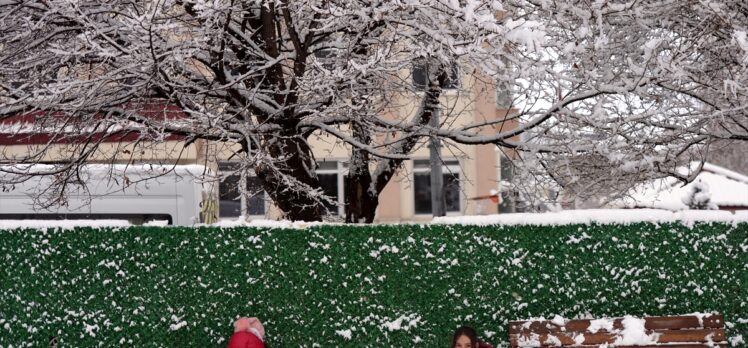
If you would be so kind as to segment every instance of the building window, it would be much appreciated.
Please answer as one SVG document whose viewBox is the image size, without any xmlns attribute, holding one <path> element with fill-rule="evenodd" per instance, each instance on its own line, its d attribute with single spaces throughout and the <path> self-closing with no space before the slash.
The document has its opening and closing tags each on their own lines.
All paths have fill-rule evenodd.
<svg viewBox="0 0 748 348">
<path fill-rule="evenodd" d="M 498 207 L 499 213 L 516 213 L 516 206 L 515 204 L 518 198 L 518 193 L 513 189 L 514 171 L 513 165 L 508 157 L 502 155 L 500 158 L 500 180 L 501 202 Z"/>
<path fill-rule="evenodd" d="M 325 195 L 331 198 L 335 202 L 325 202 L 325 206 L 328 215 L 344 215 L 344 177 L 347 170 L 347 166 L 344 162 L 336 161 L 324 161 L 322 162 L 318 162 L 318 167 L 316 171 L 319 180 L 323 191 Z"/>
<path fill-rule="evenodd" d="M 507 80 L 506 78 L 513 75 L 511 65 L 506 57 L 501 57 L 500 60 L 504 68 L 500 70 L 499 75 L 504 77 L 503 79 L 497 80 L 495 84 L 496 92 L 496 106 L 500 109 L 506 109 L 511 108 L 514 102 L 513 97 L 513 83 L 514 79 Z"/>
<path fill-rule="evenodd" d="M 414 86 L 420 91 L 425 91 L 428 84 L 428 65 L 421 63 L 416 63 L 413 65 L 412 76 Z M 459 87 L 459 73 L 457 65 L 452 65 L 448 71 L 448 75 L 444 82 L 441 84 L 441 88 L 446 89 L 455 89 Z"/>
<path fill-rule="evenodd" d="M 264 216 L 266 211 L 266 202 L 265 193 L 258 177 L 252 173 L 248 173 L 240 172 L 238 163 L 229 163 L 219 163 L 219 170 L 226 178 L 219 183 L 219 217 L 224 218 L 241 216 L 242 204 L 246 205 L 249 216 Z M 247 191 L 244 196 L 239 189 L 242 181 L 242 174 L 245 176 Z"/>
<path fill-rule="evenodd" d="M 497 83 L 495 87 L 496 87 L 496 104 L 497 108 L 504 109 L 510 108 L 513 104 L 512 87 L 507 83 Z"/>
<path fill-rule="evenodd" d="M 431 197 L 430 168 L 429 160 L 415 160 L 414 165 L 413 174 L 414 200 L 415 214 L 432 214 Z M 445 200 L 446 212 L 461 212 L 460 185 L 460 168 L 458 160 L 445 161 L 442 166 L 444 187 L 443 192 Z"/>
<path fill-rule="evenodd" d="M 515 197 L 513 191 L 501 191 L 501 202 L 498 208 L 500 213 L 516 213 L 515 206 Z"/>
<path fill-rule="evenodd" d="M 335 69 L 337 64 L 339 51 L 331 48 L 324 48 L 314 52 L 314 56 L 319 65 L 326 70 L 331 71 Z"/>
</svg>

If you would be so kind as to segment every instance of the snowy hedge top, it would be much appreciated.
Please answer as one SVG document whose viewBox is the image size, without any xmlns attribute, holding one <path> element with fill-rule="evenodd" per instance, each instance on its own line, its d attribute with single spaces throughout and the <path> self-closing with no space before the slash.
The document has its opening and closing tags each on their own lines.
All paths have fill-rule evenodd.
<svg viewBox="0 0 748 348">
<path fill-rule="evenodd" d="M 587 224 L 627 224 L 643 222 L 658 223 L 672 223 L 679 222 L 690 227 L 697 222 L 720 222 L 736 224 L 742 222 L 748 222 L 748 211 L 739 211 L 734 214 L 727 211 L 699 210 L 687 210 L 675 212 L 655 209 L 591 209 L 589 210 L 574 210 L 539 214 L 527 213 L 489 215 L 481 216 L 460 216 L 438 217 L 432 221 L 437 224 L 491 225 L 539 225 L 543 226 L 552 225 Z"/>
<path fill-rule="evenodd" d="M 675 212 L 655 209 L 592 209 L 588 210 L 574 210 L 546 213 L 527 213 L 505 214 L 473 216 L 459 216 L 437 217 L 433 219 L 432 224 L 463 225 L 474 225 L 478 226 L 493 225 L 532 225 L 541 226 L 587 224 L 627 224 L 644 222 L 657 223 L 681 223 L 687 226 L 691 226 L 698 222 L 721 222 L 731 224 L 748 223 L 748 211 L 739 211 L 733 214 L 727 211 L 689 210 Z M 125 220 L 0 220 L 0 230 L 22 228 L 56 228 L 69 229 L 77 227 L 91 227 L 95 228 L 116 227 L 126 227 L 131 225 Z M 281 229 L 303 229 L 311 227 L 331 225 L 346 226 L 340 223 L 278 221 L 257 219 L 249 221 L 235 220 L 224 220 L 212 225 L 198 225 L 205 227 L 211 226 L 224 228 L 245 227 Z M 157 226 L 161 225 L 155 223 L 146 225 Z"/>
<path fill-rule="evenodd" d="M 728 211 L 700 210 L 690 210 L 674 212 L 665 210 L 653 209 L 591 209 L 587 210 L 572 210 L 559 212 L 541 213 L 526 213 L 462 216 L 435 217 L 431 224 L 462 225 L 474 225 L 478 226 L 493 225 L 532 225 L 541 226 L 587 224 L 628 224 L 644 222 L 657 223 L 681 223 L 687 226 L 691 226 L 698 222 L 721 222 L 731 224 L 735 224 L 748 221 L 748 211 L 739 211 L 734 214 Z M 345 226 L 347 224 L 316 222 L 301 222 L 262 220 L 243 221 L 239 220 L 224 220 L 210 226 L 226 228 L 239 227 L 272 228 L 303 229 L 316 226 L 327 225 Z"/>
</svg>

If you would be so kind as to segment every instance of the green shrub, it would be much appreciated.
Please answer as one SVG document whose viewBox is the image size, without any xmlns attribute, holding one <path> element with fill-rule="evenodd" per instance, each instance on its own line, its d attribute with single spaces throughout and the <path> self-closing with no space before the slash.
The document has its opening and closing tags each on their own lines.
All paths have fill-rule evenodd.
<svg viewBox="0 0 748 348">
<path fill-rule="evenodd" d="M 453 329 L 465 323 L 477 328 L 480 335 L 493 344 L 506 345 L 508 320 L 559 315 L 569 318 L 633 315 L 667 315 L 700 312 L 723 312 L 728 323 L 728 336 L 736 343 L 748 339 L 748 224 L 697 224 L 689 228 L 679 224 L 642 223 L 626 225 L 508 226 L 390 225 L 358 226 L 320 226 L 302 230 L 131 227 L 126 229 L 24 230 L 0 231 L 0 347 L 45 347 L 51 335 L 59 338 L 61 347 L 127 346 L 144 347 L 223 347 L 232 330 L 231 323 L 237 316 L 256 315 L 265 323 L 269 347 L 447 347 Z"/>
</svg>

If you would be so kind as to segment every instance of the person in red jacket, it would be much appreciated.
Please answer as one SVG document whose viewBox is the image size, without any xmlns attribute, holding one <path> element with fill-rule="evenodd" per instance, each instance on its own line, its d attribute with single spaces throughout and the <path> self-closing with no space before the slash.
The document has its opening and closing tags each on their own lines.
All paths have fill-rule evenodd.
<svg viewBox="0 0 748 348">
<path fill-rule="evenodd" d="M 249 318 L 245 317 L 241 317 L 234 322 L 234 334 L 230 337 L 227 348 L 265 348 L 264 339 L 265 331 L 260 321 L 254 317 Z"/>
</svg>

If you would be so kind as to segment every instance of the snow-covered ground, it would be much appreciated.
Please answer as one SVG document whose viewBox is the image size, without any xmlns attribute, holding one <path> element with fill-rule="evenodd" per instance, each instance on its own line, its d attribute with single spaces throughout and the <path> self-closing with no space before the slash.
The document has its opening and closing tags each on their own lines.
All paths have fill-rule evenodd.
<svg viewBox="0 0 748 348">
<path fill-rule="evenodd" d="M 594 223 L 601 224 L 625 224 L 641 222 L 664 223 L 680 222 L 690 226 L 696 222 L 720 222 L 731 223 L 748 222 L 748 211 L 739 211 L 733 214 L 727 211 L 703 210 L 686 210 L 674 212 L 660 209 L 591 209 L 589 210 L 570 210 L 558 212 L 540 213 L 526 213 L 462 216 L 435 217 L 431 223 L 438 224 L 493 225 L 553 225 L 586 224 Z M 249 221 L 233 220 L 225 220 L 211 226 L 226 227 L 239 227 L 292 228 L 299 229 L 327 224 L 340 225 L 340 223 L 274 221 L 270 220 L 253 220 Z"/>
<path fill-rule="evenodd" d="M 241 219 L 225 220 L 221 220 L 214 224 L 204 226 L 225 228 L 238 227 L 247 227 L 270 228 L 301 229 L 307 228 L 312 226 L 325 225 L 340 225 L 340 223 L 320 222 L 311 222 L 297 221 L 295 222 L 287 220 L 277 220 L 255 219 L 247 221 L 243 220 Z"/>
<path fill-rule="evenodd" d="M 705 190 L 705 199 L 715 206 L 727 206 L 748 207 L 748 176 L 705 162 L 701 171 L 692 183 L 685 185 L 671 177 L 657 180 L 639 185 L 629 196 L 610 203 L 611 208 L 627 208 L 642 207 L 671 210 L 675 211 L 688 209 L 688 197 L 696 186 Z M 693 162 L 689 168 L 684 167 L 678 171 L 683 175 L 687 175 L 698 168 L 699 163 Z"/>
<path fill-rule="evenodd" d="M 595 223 L 600 224 L 625 224 L 641 222 L 664 223 L 680 222 L 690 226 L 695 222 L 722 222 L 731 223 L 748 222 L 748 211 L 740 211 L 734 214 L 727 211 L 707 210 L 686 210 L 674 212 L 666 210 L 652 209 L 590 209 L 588 210 L 571 210 L 538 214 L 532 213 L 503 214 L 476 216 L 452 216 L 435 218 L 433 222 L 439 224 L 455 224 L 488 225 L 496 224 L 505 225 L 558 225 Z"/>
</svg>

